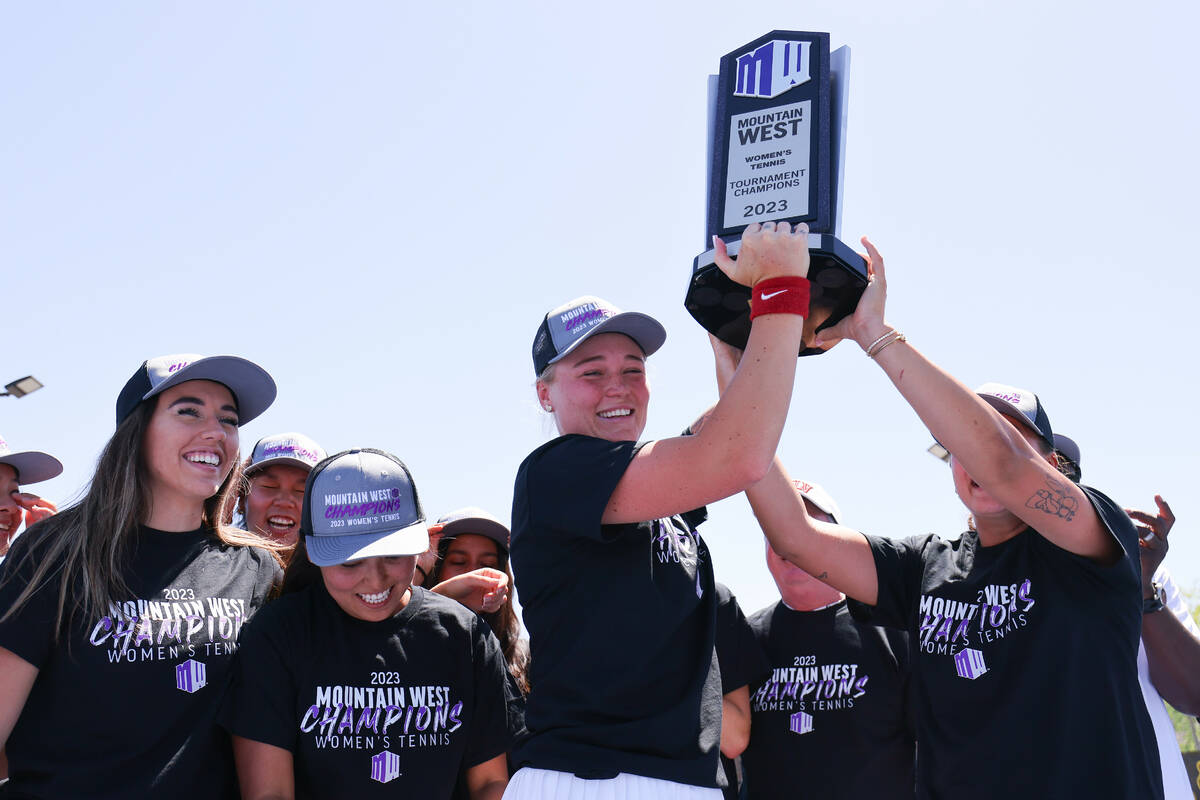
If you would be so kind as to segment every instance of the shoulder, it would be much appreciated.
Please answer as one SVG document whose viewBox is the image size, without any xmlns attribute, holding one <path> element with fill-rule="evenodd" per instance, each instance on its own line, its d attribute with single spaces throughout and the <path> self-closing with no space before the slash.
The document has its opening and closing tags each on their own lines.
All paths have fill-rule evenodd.
<svg viewBox="0 0 1200 800">
<path fill-rule="evenodd" d="M 285 628 L 293 624 L 307 629 L 317 612 L 314 600 L 314 587 L 309 587 L 277 598 L 263 605 L 254 615 L 247 624 L 247 630 L 253 630 L 260 633 Z"/>
<path fill-rule="evenodd" d="M 49 558 L 57 558 L 59 566 L 46 573 L 46 583 L 54 582 L 61 573 L 62 558 L 56 554 L 53 546 L 58 543 L 57 553 L 61 554 L 63 541 L 61 538 L 71 515 L 71 510 L 51 517 L 36 524 L 17 537 L 12 543 L 0 569 L 0 584 L 14 584 L 14 588 L 23 588 L 33 576 L 38 567 Z"/>
<path fill-rule="evenodd" d="M 276 583 L 282 581 L 282 568 L 278 558 L 272 551 L 261 545 L 257 536 L 238 529 L 225 529 L 223 536 L 211 528 L 208 532 L 208 541 L 207 550 L 211 552 L 220 552 L 224 558 L 233 560 L 237 568 L 255 572 L 259 578 L 259 582 Z"/>
<path fill-rule="evenodd" d="M 525 458 L 518 470 L 518 476 L 566 466 L 575 466 L 592 462 L 623 461 L 625 466 L 642 444 L 628 441 L 615 442 L 599 438 L 574 434 L 568 434 L 556 438 L 542 445 Z"/>
<path fill-rule="evenodd" d="M 955 539 L 946 539 L 934 533 L 895 538 L 891 538 L 863 533 L 877 559 L 882 555 L 887 556 L 925 561 L 935 559 L 944 554 L 955 551 L 965 544 L 973 540 L 975 534 L 969 531 Z"/>
<path fill-rule="evenodd" d="M 726 606 L 732 604 L 736 604 L 736 598 L 727 586 L 719 582 L 714 582 L 717 602 L 718 606 Z"/>
<path fill-rule="evenodd" d="M 769 629 L 771 621 L 777 610 L 782 607 L 782 601 L 778 601 L 770 605 L 752 613 L 747 619 L 752 629 L 757 633 L 762 633 Z"/>
<path fill-rule="evenodd" d="M 1131 546 L 1136 546 L 1137 533 L 1132 521 L 1122 507 L 1104 493 L 1091 487 L 1081 484 L 1080 488 L 1088 498 L 1104 526 L 1116 537 L 1126 551 L 1130 551 Z M 1139 551 L 1134 547 L 1132 553 L 1137 556 Z"/>
<path fill-rule="evenodd" d="M 476 613 L 459 602 L 455 600 L 421 586 L 411 586 L 412 597 L 411 601 L 418 601 L 421 605 L 418 613 L 428 615 L 447 620 L 466 627 L 472 626 L 479 617 Z"/>
</svg>

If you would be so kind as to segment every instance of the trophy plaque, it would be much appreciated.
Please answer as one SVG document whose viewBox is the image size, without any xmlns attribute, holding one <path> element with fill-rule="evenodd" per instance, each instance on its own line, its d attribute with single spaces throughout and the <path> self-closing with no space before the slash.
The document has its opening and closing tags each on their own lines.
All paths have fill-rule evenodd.
<svg viewBox="0 0 1200 800">
<path fill-rule="evenodd" d="M 706 251 L 695 257 L 684 307 L 704 328 L 728 344 L 744 348 L 750 329 L 749 310 L 750 288 L 732 282 L 717 266 L 710 240 L 714 234 L 725 240 L 729 254 L 736 258 L 742 232 L 752 223 L 783 220 L 809 225 L 811 314 L 800 356 L 824 352 L 806 345 L 812 331 L 831 326 L 853 311 L 867 283 L 867 263 L 838 238 L 844 153 L 849 48 L 843 47 L 830 54 L 828 34 L 776 30 L 722 57 L 718 76 L 709 76 L 708 187 Z"/>
</svg>

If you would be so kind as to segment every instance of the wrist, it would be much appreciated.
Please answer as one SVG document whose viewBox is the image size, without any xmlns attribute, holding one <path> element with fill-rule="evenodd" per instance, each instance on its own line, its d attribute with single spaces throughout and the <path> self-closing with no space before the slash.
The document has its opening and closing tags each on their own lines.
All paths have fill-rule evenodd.
<svg viewBox="0 0 1200 800">
<path fill-rule="evenodd" d="M 1164 585 L 1156 583 L 1151 583 L 1151 592 L 1148 598 L 1143 591 L 1143 603 L 1142 610 L 1144 615 L 1154 613 L 1163 610 L 1166 606 L 1166 591 Z"/>
<path fill-rule="evenodd" d="M 865 353 L 875 342 L 892 333 L 896 330 L 884 321 L 859 328 L 855 328 L 851 336 Z"/>
<path fill-rule="evenodd" d="M 809 311 L 810 283 L 806 278 L 798 276 L 778 276 L 756 282 L 751 290 L 750 317 L 752 321 L 758 316 L 770 314 L 792 314 L 807 318 Z"/>
</svg>

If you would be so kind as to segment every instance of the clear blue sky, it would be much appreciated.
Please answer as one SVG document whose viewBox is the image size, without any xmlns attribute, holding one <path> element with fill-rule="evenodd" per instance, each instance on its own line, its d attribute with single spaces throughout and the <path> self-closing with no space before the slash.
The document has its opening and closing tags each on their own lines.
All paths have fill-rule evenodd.
<svg viewBox="0 0 1200 800">
<path fill-rule="evenodd" d="M 4 281 L 2 381 L 33 372 L 47 388 L 23 400 L 0 399 L 0 431 L 16 449 L 47 449 L 67 463 L 65 475 L 37 487 L 58 502 L 79 491 L 112 429 L 115 394 L 143 358 L 171 352 L 238 353 L 265 365 L 281 387 L 277 405 L 243 430 L 243 451 L 264 434 L 300 429 L 330 449 L 382 446 L 408 461 L 431 516 L 471 503 L 507 517 L 516 464 L 552 431 L 534 401 L 529 345 L 544 310 L 585 292 L 657 316 L 670 334 L 653 361 L 649 437 L 675 434 L 714 398 L 708 343 L 681 305 L 692 257 L 704 246 L 705 82 L 721 55 L 776 27 L 824 31 L 853 49 L 843 238 L 869 233 L 889 260 L 890 318 L 919 347 L 970 385 L 994 379 L 1039 391 L 1056 428 L 1082 443 L 1085 480 L 1127 505 L 1152 508 L 1155 491 L 1171 500 L 1180 519 L 1168 563 L 1187 586 L 1200 584 L 1200 502 L 1196 493 L 1197 281 L 1191 237 L 1198 209 L 1197 8 L 1194 3 L 760 2 L 740 13 L 729 2 L 617 3 L 203 3 L 8 4 L 0 14 L 0 262 Z M 781 452 L 794 474 L 823 483 L 841 503 L 847 523 L 884 535 L 961 531 L 965 519 L 945 466 L 924 453 L 930 436 L 861 351 L 846 347 L 803 363 Z M 749 506 L 739 496 L 716 505 L 705 531 L 722 578 L 752 611 L 774 599 Z"/>
</svg>

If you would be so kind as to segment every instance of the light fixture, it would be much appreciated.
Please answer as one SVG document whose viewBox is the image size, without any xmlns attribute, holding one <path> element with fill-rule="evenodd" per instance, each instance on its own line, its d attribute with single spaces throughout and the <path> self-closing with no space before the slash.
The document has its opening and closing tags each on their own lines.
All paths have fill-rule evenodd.
<svg viewBox="0 0 1200 800">
<path fill-rule="evenodd" d="M 0 394 L 0 396 L 10 396 L 19 398 L 31 393 L 43 387 L 42 383 L 32 376 L 26 376 L 9 383 L 5 385 L 5 391 Z"/>
</svg>

